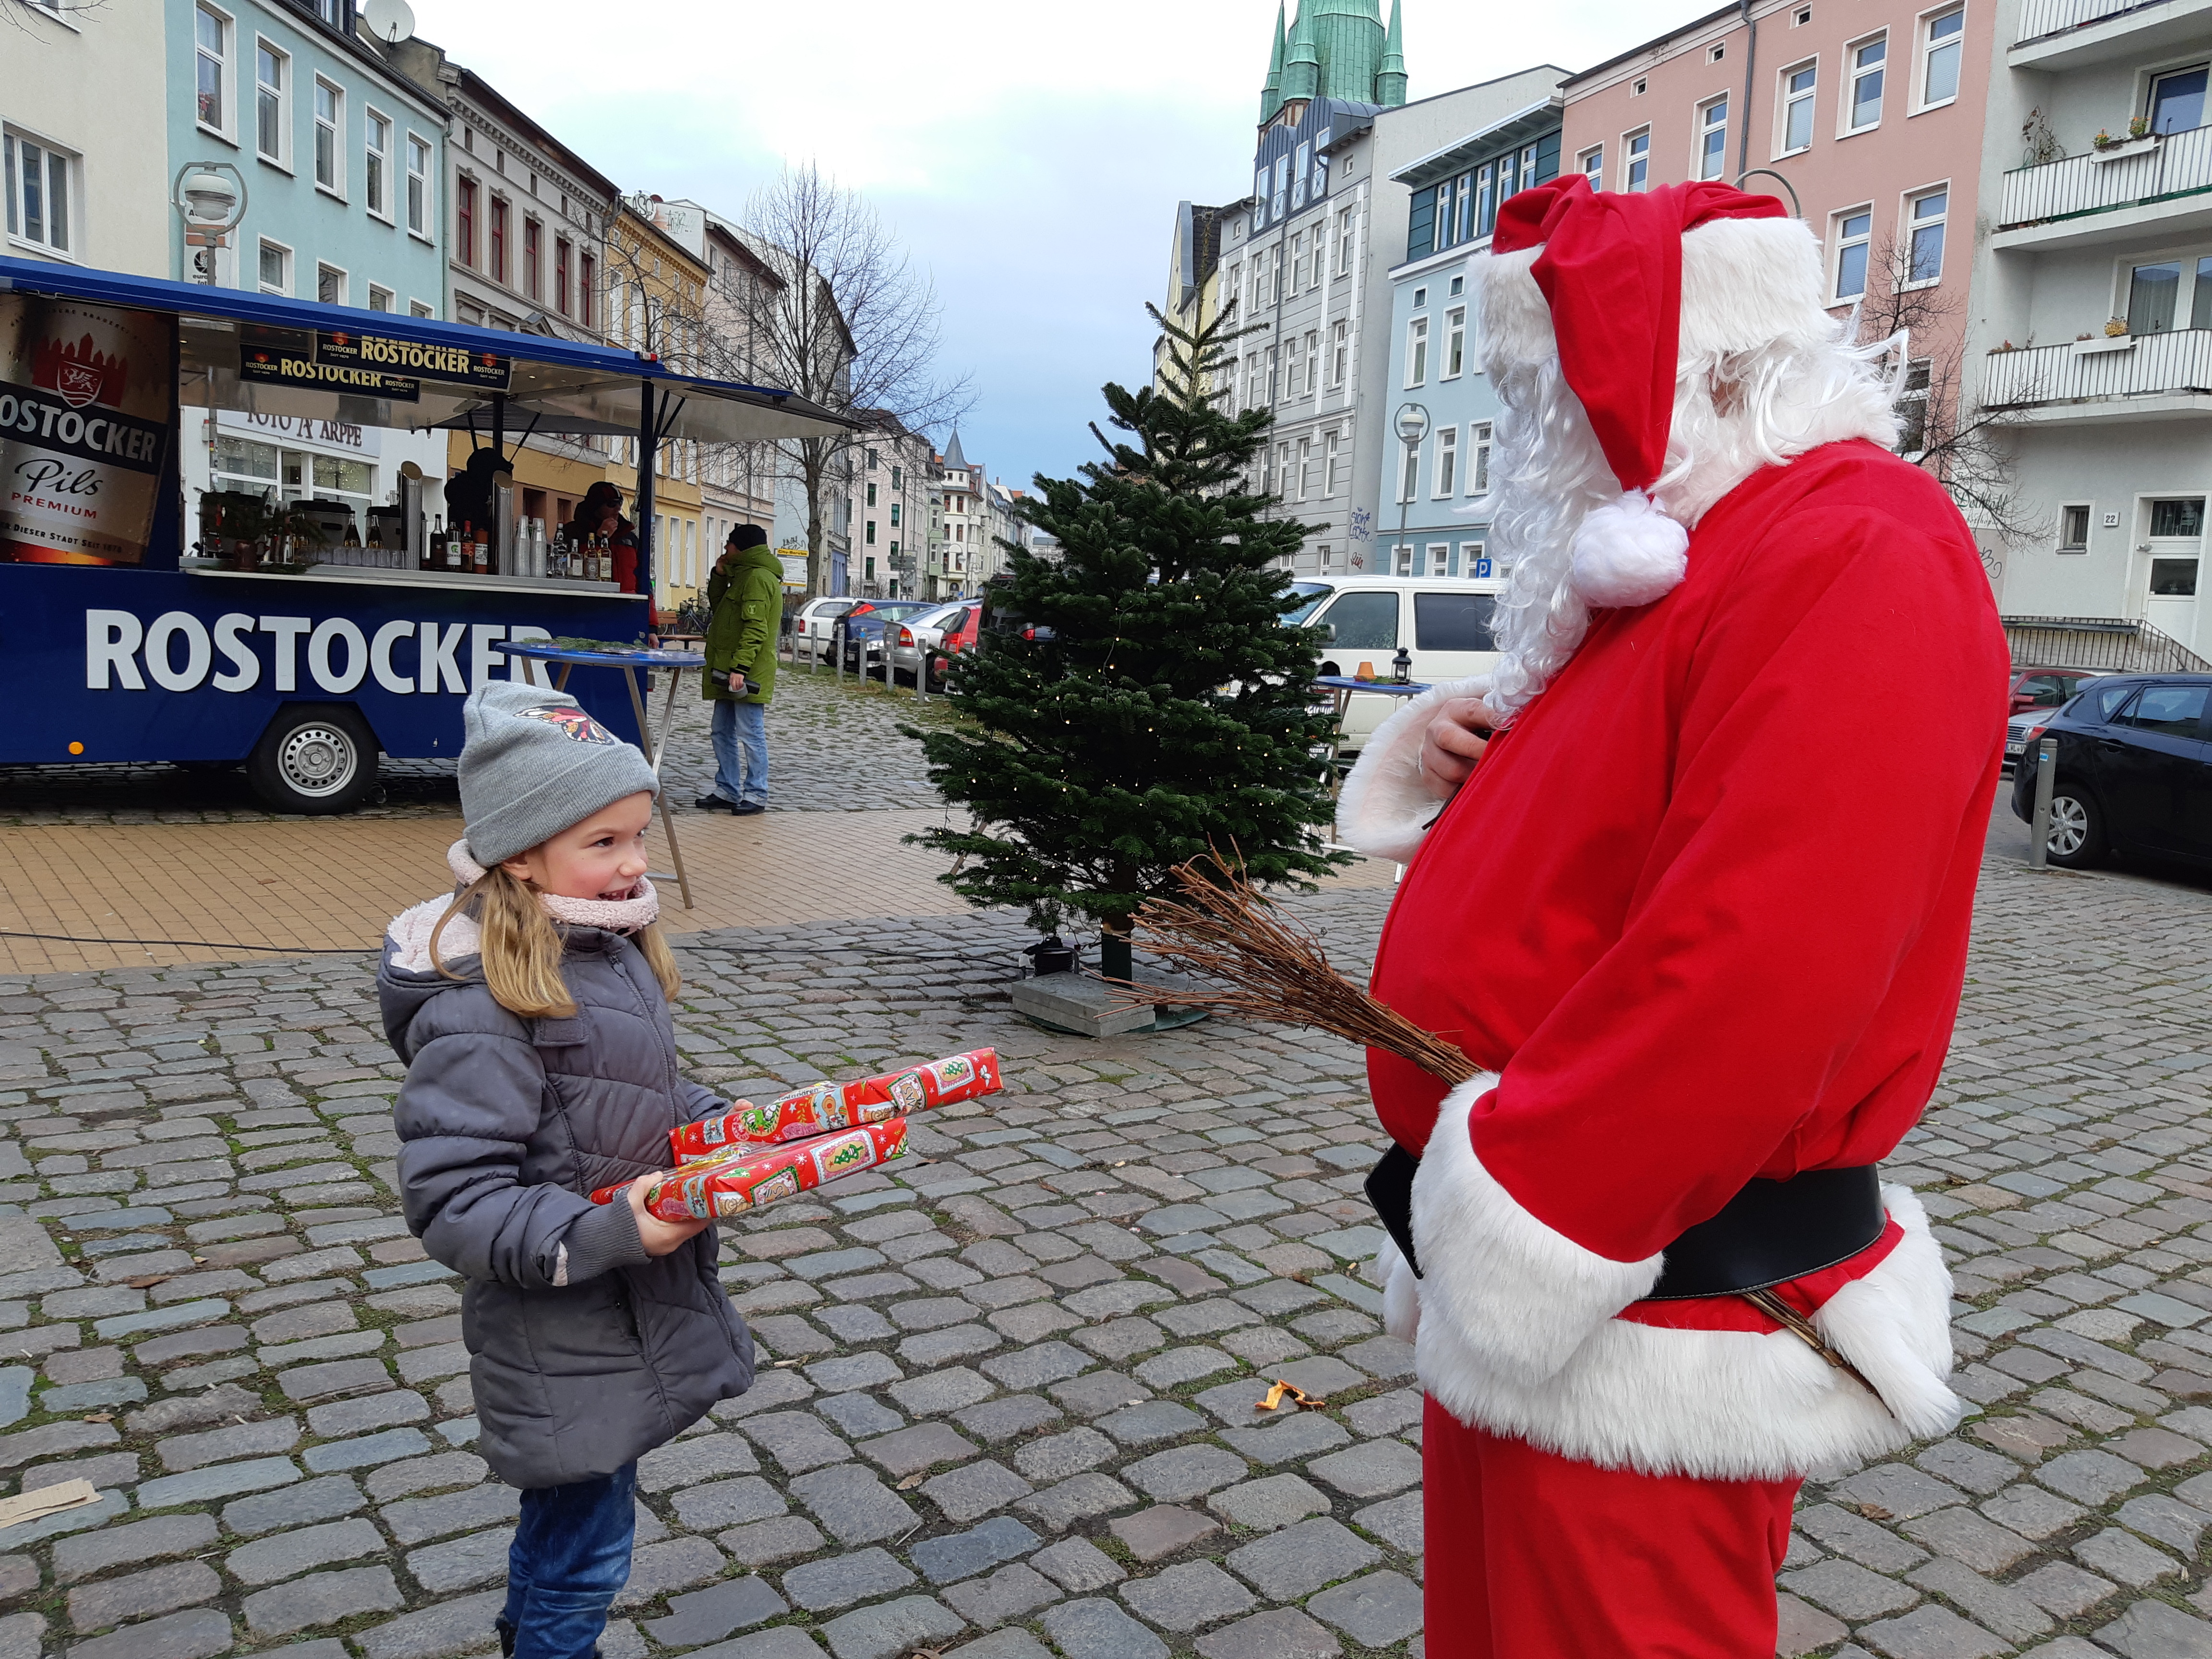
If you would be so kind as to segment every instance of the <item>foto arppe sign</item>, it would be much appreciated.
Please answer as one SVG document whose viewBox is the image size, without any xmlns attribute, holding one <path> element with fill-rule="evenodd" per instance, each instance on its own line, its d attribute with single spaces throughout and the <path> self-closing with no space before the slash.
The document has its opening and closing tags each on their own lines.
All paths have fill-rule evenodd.
<svg viewBox="0 0 2212 1659">
<path fill-rule="evenodd" d="M 167 470 L 176 407 L 171 319 L 164 315 L 16 292 L 0 293 L 0 561 L 73 564 L 138 563 L 145 554 Z"/>
</svg>

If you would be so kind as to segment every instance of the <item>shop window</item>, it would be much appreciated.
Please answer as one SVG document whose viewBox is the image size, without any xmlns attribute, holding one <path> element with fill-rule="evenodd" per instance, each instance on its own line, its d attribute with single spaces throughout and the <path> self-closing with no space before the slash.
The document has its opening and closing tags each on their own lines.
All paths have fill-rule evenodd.
<svg viewBox="0 0 2212 1659">
<path fill-rule="evenodd" d="M 392 124 L 387 118 L 373 111 L 367 111 L 364 120 L 364 199 L 367 210 L 374 216 L 388 220 L 392 215 L 388 195 L 388 173 Z"/>
<path fill-rule="evenodd" d="M 1960 85 L 1963 43 L 1963 9 L 1954 9 L 1928 19 L 1923 22 L 1921 107 L 1926 108 L 1950 102 L 1957 97 Z"/>
<path fill-rule="evenodd" d="M 407 140 L 406 209 L 408 230 L 416 235 L 428 236 L 429 222 L 429 172 L 432 153 L 428 142 L 411 133 Z"/>
<path fill-rule="evenodd" d="M 1698 159 L 1694 176 L 1699 179 L 1718 179 L 1725 172 L 1729 102 L 1724 96 L 1698 106 Z"/>
<path fill-rule="evenodd" d="M 230 129 L 228 98 L 233 21 L 228 15 L 204 3 L 195 9 L 196 58 L 196 118 L 200 126 L 227 137 Z"/>
<path fill-rule="evenodd" d="M 1844 130 L 1846 136 L 1879 125 L 1882 106 L 1886 67 L 1886 34 L 1847 49 L 1846 60 L 1850 66 L 1849 86 Z"/>
<path fill-rule="evenodd" d="M 1872 218 L 1871 208 L 1851 210 L 1838 216 L 1835 221 L 1836 267 L 1834 296 L 1838 302 L 1863 296 L 1866 289 Z"/>
<path fill-rule="evenodd" d="M 264 40 L 256 42 L 256 140 L 258 152 L 262 158 L 282 166 L 289 159 L 287 142 L 289 59 L 287 55 Z"/>
<path fill-rule="evenodd" d="M 76 243 L 74 220 L 76 157 L 25 135 L 9 130 L 0 137 L 0 156 L 4 158 L 7 233 L 9 239 L 64 255 L 72 254 Z"/>
</svg>

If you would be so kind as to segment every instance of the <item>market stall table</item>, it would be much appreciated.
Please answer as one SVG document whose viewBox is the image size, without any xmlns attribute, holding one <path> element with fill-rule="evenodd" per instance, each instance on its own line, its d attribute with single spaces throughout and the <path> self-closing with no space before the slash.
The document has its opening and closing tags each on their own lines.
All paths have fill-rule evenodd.
<svg viewBox="0 0 2212 1659">
<path fill-rule="evenodd" d="M 574 666 L 612 667 L 623 672 L 633 712 L 653 772 L 659 777 L 683 670 L 703 668 L 706 658 L 699 653 L 665 649 L 610 650 L 533 643 L 507 643 L 501 647 L 505 654 L 562 665 L 554 689 L 565 690 Z M 650 727 L 638 670 L 669 669 L 668 691 L 657 737 Z M 683 908 L 692 908 L 692 900 L 675 827 L 665 789 L 658 798 L 658 808 L 669 843 Z"/>
<path fill-rule="evenodd" d="M 1352 695 L 1359 692 L 1371 692 L 1391 696 L 1413 696 L 1432 689 L 1428 684 L 1358 678 L 1346 676 L 1317 676 L 1314 683 L 1333 695 L 1333 735 L 1329 773 L 1331 799 L 1336 799 L 1341 786 L 1341 776 L 1336 763 L 1340 751 L 1343 728 Z"/>
</svg>

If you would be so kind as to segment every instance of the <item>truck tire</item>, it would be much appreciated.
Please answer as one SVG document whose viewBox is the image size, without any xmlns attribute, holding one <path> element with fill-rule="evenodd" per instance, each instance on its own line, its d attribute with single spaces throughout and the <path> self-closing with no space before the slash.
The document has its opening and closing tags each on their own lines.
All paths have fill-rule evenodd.
<svg viewBox="0 0 2212 1659">
<path fill-rule="evenodd" d="M 256 795 L 273 811 L 305 815 L 326 815 L 349 811 L 360 805 L 375 785 L 380 751 L 372 731 L 356 710 L 345 705 L 287 704 L 269 724 L 246 763 L 248 781 Z"/>
</svg>

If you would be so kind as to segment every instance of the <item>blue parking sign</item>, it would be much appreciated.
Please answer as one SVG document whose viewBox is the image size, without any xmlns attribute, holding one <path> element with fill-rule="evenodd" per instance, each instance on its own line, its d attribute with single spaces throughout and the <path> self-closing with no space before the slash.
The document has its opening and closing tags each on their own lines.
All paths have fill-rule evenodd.
<svg viewBox="0 0 2212 1659">
<path fill-rule="evenodd" d="M 1492 575 L 1492 562 L 1487 556 L 1473 561 L 1472 576 L 1476 579 L 1486 579 Z"/>
</svg>

